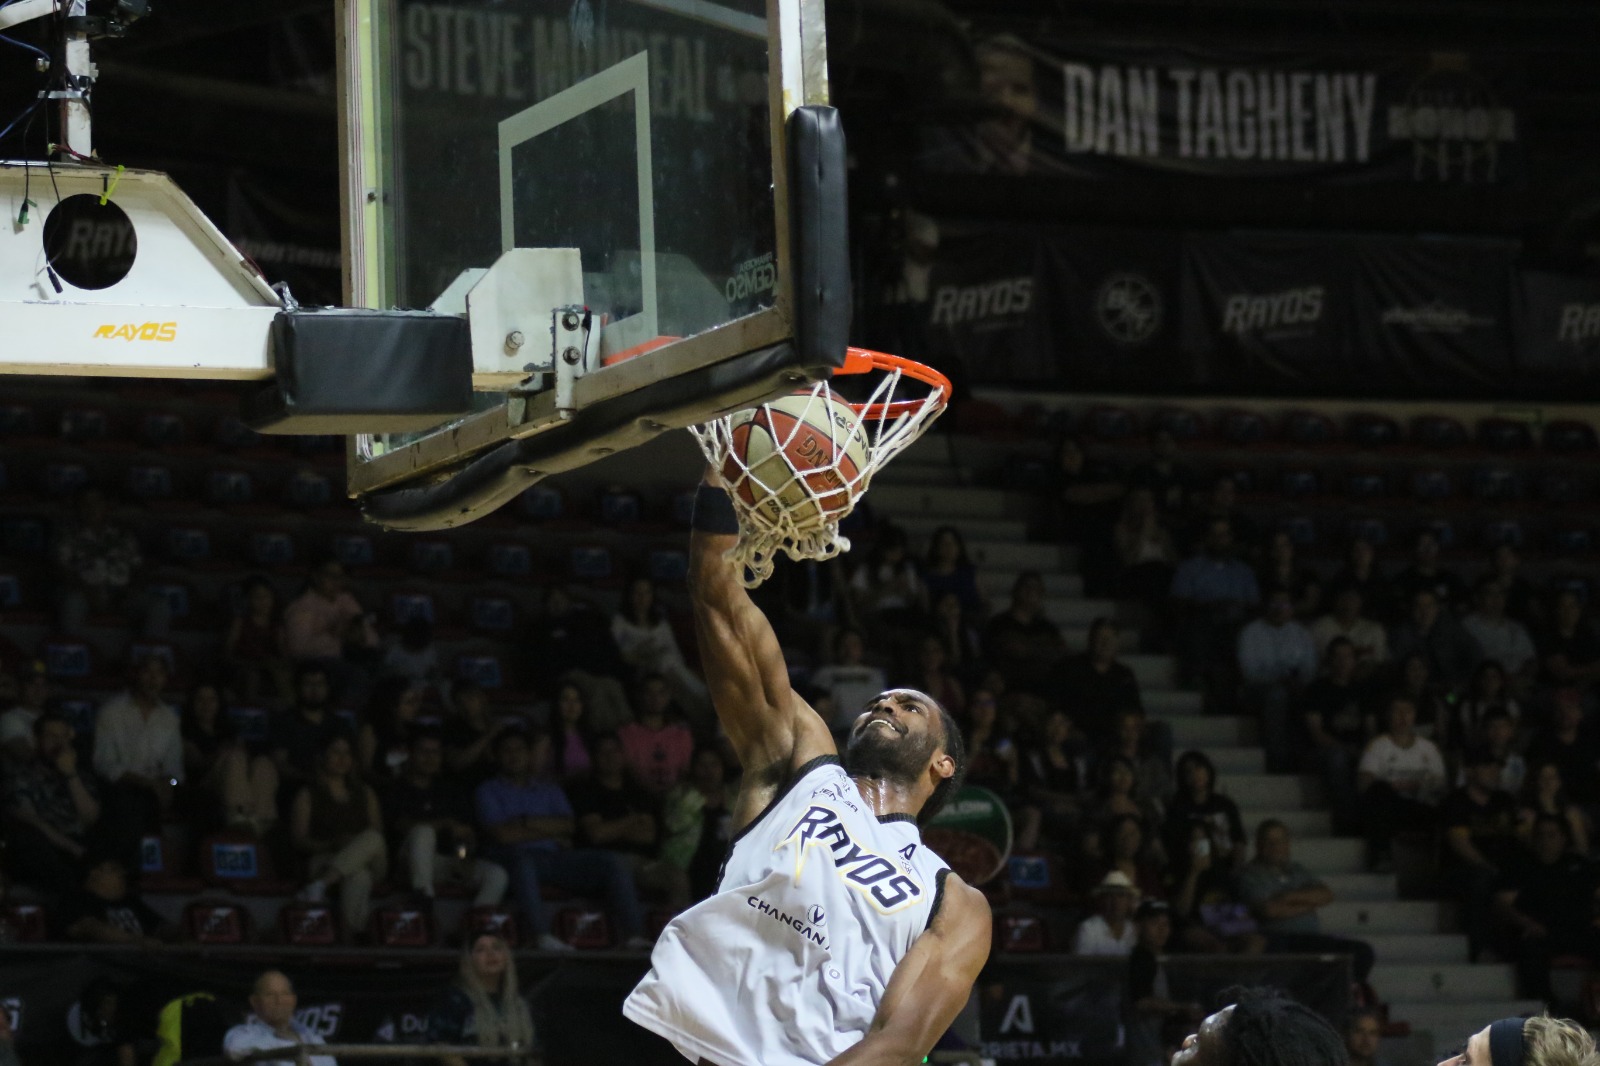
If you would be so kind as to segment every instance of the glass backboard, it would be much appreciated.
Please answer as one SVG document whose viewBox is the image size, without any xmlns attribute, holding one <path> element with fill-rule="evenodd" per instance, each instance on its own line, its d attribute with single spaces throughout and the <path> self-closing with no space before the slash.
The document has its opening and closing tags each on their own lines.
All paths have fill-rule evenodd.
<svg viewBox="0 0 1600 1066">
<path fill-rule="evenodd" d="M 448 3 L 419 0 L 345 0 L 346 199 L 351 270 L 348 303 L 375 307 L 428 308 L 466 272 L 486 269 L 511 248 L 578 248 L 586 303 L 599 327 L 600 376 L 645 352 L 668 373 L 693 363 L 696 349 L 708 357 L 785 339 L 783 120 L 799 104 L 826 101 L 820 0 L 488 0 Z M 481 412 L 427 433 L 363 440 L 352 453 L 352 486 L 360 490 L 450 459 L 516 430 L 504 393 L 480 394 Z M 427 457 L 396 461 L 394 453 L 420 444 Z M 742 339 L 736 346 L 714 336 L 736 326 Z"/>
</svg>

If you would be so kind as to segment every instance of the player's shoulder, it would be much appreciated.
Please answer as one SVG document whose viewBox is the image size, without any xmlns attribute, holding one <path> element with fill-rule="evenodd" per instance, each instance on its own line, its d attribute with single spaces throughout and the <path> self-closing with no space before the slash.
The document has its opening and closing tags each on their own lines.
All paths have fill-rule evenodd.
<svg viewBox="0 0 1600 1066">
<path fill-rule="evenodd" d="M 966 882 L 951 869 L 941 873 L 940 900 L 939 909 L 934 921 L 935 925 L 962 926 L 980 922 L 986 930 L 991 920 L 991 910 L 987 897 L 980 890 Z"/>
</svg>

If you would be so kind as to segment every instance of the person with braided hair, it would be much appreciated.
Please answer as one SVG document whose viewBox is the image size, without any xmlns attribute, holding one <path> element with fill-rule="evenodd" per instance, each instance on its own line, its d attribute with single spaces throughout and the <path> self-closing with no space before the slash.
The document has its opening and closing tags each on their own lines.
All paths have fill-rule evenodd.
<svg viewBox="0 0 1600 1066">
<path fill-rule="evenodd" d="M 1187 1037 L 1173 1057 L 1171 1066 L 1345 1066 L 1347 1058 L 1343 1039 L 1321 1015 L 1274 989 L 1253 988 L 1237 990 L 1236 996 L 1224 994 L 1235 1001 L 1203 1019 L 1196 1032 Z M 1439 1066 L 1469 1066 L 1443 1063 Z M 1490 1066 L 1487 1062 L 1470 1066 Z"/>
</svg>

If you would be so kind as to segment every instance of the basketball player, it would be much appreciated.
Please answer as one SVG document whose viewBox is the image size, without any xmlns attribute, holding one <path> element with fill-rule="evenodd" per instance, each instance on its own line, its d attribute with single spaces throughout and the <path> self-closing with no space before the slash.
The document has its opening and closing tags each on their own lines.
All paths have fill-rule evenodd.
<svg viewBox="0 0 1600 1066">
<path fill-rule="evenodd" d="M 987 902 L 923 845 L 917 827 L 958 784 L 966 756 L 958 728 L 940 704 L 918 690 L 894 689 L 872 699 L 852 725 L 843 763 L 826 724 L 792 689 L 774 630 L 746 593 L 726 553 L 737 543 L 738 522 L 720 476 L 709 471 L 696 497 L 689 575 L 702 657 L 716 712 L 745 772 L 733 814 L 734 837 L 715 894 L 671 921 L 654 947 L 651 971 L 624 1003 L 625 1016 L 671 1041 L 690 1061 L 706 1066 L 907 1066 L 920 1063 L 965 1004 L 989 950 L 991 920 Z"/>
</svg>

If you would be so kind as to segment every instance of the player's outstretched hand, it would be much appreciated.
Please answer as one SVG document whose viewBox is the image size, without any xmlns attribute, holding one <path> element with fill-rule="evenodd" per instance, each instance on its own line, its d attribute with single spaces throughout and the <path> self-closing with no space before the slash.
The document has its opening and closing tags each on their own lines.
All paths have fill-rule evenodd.
<svg viewBox="0 0 1600 1066">
<path fill-rule="evenodd" d="M 703 484 L 714 487 L 727 489 L 727 483 L 720 470 L 714 464 L 708 464 L 703 473 L 701 480 Z"/>
</svg>

